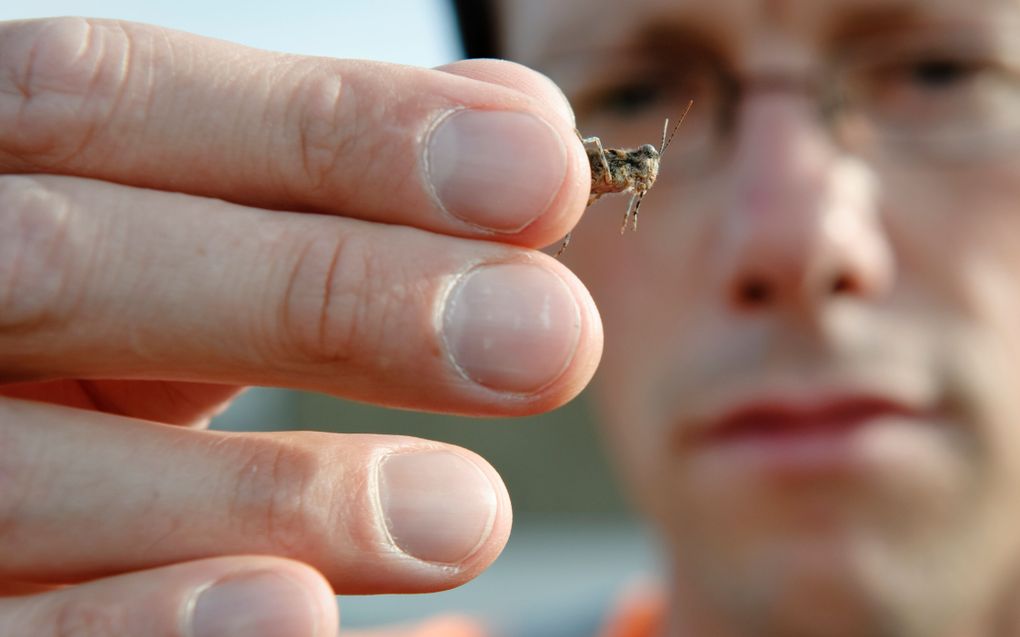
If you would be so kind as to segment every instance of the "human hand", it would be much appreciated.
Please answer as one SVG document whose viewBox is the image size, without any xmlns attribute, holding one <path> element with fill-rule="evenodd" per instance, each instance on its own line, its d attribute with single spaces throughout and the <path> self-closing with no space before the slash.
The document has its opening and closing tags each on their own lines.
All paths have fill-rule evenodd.
<svg viewBox="0 0 1020 637">
<path fill-rule="evenodd" d="M 390 406 L 476 415 L 520 415 L 548 410 L 570 399 L 589 381 L 601 352 L 601 325 L 588 293 L 563 266 L 531 248 L 555 242 L 577 220 L 588 196 L 588 167 L 561 95 L 545 79 L 519 66 L 493 61 L 462 62 L 436 70 L 268 53 L 153 27 L 115 22 L 62 19 L 0 24 L 0 382 L 0 587 L 11 596 L 0 601 L 0 635 L 330 635 L 337 624 L 330 588 L 339 593 L 418 592 L 451 588 L 475 576 L 498 555 L 510 530 L 510 505 L 500 478 L 486 462 L 464 449 L 406 437 L 302 433 L 240 434 L 201 430 L 245 384 L 292 386 Z"/>
</svg>

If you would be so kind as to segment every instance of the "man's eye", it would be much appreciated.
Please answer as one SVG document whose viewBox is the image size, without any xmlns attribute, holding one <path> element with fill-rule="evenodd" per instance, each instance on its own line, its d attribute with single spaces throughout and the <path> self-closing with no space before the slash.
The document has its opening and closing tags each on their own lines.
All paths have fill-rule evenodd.
<svg viewBox="0 0 1020 637">
<path fill-rule="evenodd" d="M 872 104 L 881 108 L 905 109 L 914 108 L 920 112 L 980 98 L 995 82 L 987 82 L 999 74 L 993 63 L 945 55 L 931 55 L 893 61 L 862 69 L 862 74 L 856 81 Z"/>
<path fill-rule="evenodd" d="M 910 81 L 919 86 L 928 89 L 944 89 L 952 87 L 973 78 L 979 71 L 976 65 L 956 60 L 935 58 L 914 62 L 904 70 Z"/>
<path fill-rule="evenodd" d="M 594 108 L 611 115 L 626 117 L 641 114 L 661 100 L 664 92 L 661 86 L 649 81 L 642 81 L 623 84 L 604 90 L 592 100 Z"/>
</svg>

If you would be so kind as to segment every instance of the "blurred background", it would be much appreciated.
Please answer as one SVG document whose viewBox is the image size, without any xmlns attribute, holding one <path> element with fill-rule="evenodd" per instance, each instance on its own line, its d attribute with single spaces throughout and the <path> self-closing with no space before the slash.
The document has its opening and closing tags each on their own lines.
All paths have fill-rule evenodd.
<svg viewBox="0 0 1020 637">
<path fill-rule="evenodd" d="M 406 434 L 453 443 L 476 451 L 489 460 L 505 479 L 513 502 L 515 523 L 506 551 L 486 573 L 459 589 L 431 595 L 346 597 L 341 600 L 342 622 L 349 629 L 408 621 L 453 611 L 486 618 L 507 635 L 550 636 L 591 635 L 606 606 L 630 580 L 654 572 L 655 557 L 649 539 L 627 510 L 600 449 L 585 396 L 550 414 L 520 419 L 480 420 L 382 409 L 325 396 L 277 389 L 253 388 L 213 424 L 215 428 L 233 430 L 289 429 Z M 185 0 L 163 3 L 128 0 L 36 0 L 31 3 L 0 2 L 0 20 L 62 15 L 83 15 L 146 22 L 277 51 L 324 56 L 373 59 L 425 67 L 435 66 L 463 57 L 453 12 L 446 0 L 338 0 L 330 2 L 276 2 Z"/>
</svg>

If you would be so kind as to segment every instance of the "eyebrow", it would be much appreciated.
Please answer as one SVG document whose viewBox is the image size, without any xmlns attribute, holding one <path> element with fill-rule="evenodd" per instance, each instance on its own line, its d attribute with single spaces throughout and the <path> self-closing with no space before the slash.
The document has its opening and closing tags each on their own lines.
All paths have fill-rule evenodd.
<svg viewBox="0 0 1020 637">
<path fill-rule="evenodd" d="M 606 43 L 591 35 L 592 23 L 588 20 L 572 21 L 553 32 L 545 50 L 541 52 L 543 65 L 576 64 L 583 68 L 599 67 L 620 57 L 637 61 L 650 60 L 670 52 L 677 56 L 711 59 L 725 67 L 736 68 L 739 62 L 729 21 L 708 11 L 679 11 L 675 8 L 643 16 L 642 20 Z M 893 35 L 924 26 L 951 25 L 966 17 L 974 7 L 965 12 L 930 0 L 874 0 L 870 2 L 839 2 L 821 20 L 817 33 L 822 51 L 853 45 L 863 39 L 878 35 Z M 792 10 L 789 4 L 781 0 L 776 0 L 784 10 Z M 561 46 L 565 43 L 581 42 L 586 44 Z"/>
<path fill-rule="evenodd" d="M 632 56 L 653 58 L 658 55 L 670 51 L 711 55 L 728 59 L 724 45 L 725 39 L 720 36 L 717 29 L 686 16 L 659 15 L 646 18 L 617 41 L 600 45 L 592 45 L 590 37 L 579 40 L 589 43 L 575 47 L 554 47 L 544 52 L 545 58 L 551 64 L 564 60 L 592 59 L 592 64 L 599 59 L 624 54 Z M 553 42 L 575 42 L 579 39 L 569 36 L 571 29 L 554 34 Z M 575 29 L 583 32 L 583 26 L 574 24 Z"/>
<path fill-rule="evenodd" d="M 624 45 L 628 50 L 640 52 L 660 51 L 672 49 L 687 52 L 711 53 L 717 56 L 725 57 L 725 40 L 717 31 L 708 25 L 689 21 L 667 20 L 653 20 L 641 24 L 634 32 L 629 35 Z"/>
<path fill-rule="evenodd" d="M 643 21 L 614 42 L 593 44 L 591 37 L 584 39 L 590 44 L 577 47 L 565 47 L 547 50 L 542 64 L 572 99 L 580 99 L 579 93 L 589 88 L 592 77 L 615 78 L 623 74 L 632 74 L 641 70 L 649 72 L 682 59 L 688 63 L 704 63 L 707 59 L 714 65 L 728 65 L 732 59 L 731 51 L 724 46 L 724 40 L 716 36 L 711 29 L 671 17 L 666 19 Z"/>
<path fill-rule="evenodd" d="M 880 6 L 859 6 L 845 7 L 829 19 L 826 31 L 826 42 L 835 44 L 883 33 L 896 33 L 931 22 L 941 13 L 912 1 L 893 3 L 884 3 Z"/>
</svg>

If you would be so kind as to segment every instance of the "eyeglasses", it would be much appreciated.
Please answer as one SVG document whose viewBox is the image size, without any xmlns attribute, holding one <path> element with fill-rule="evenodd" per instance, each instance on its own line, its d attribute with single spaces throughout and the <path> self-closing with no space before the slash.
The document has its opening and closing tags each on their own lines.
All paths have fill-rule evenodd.
<svg viewBox="0 0 1020 637">
<path fill-rule="evenodd" d="M 695 105 L 671 147 L 670 163 L 690 177 L 724 159 L 738 131 L 740 106 L 750 95 L 765 93 L 798 93 L 815 101 L 818 117 L 841 148 L 865 158 L 894 157 L 897 162 L 976 162 L 1002 159 L 1020 151 L 1020 29 L 999 31 L 943 31 L 937 34 L 873 37 L 832 59 L 817 76 L 803 77 L 776 72 L 743 77 L 729 71 L 710 57 L 689 60 L 670 69 L 658 68 L 584 91 L 576 102 L 580 124 L 604 136 L 604 129 L 637 142 L 692 99 Z"/>
</svg>

